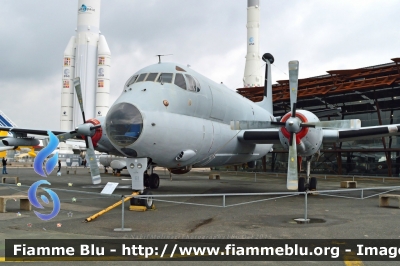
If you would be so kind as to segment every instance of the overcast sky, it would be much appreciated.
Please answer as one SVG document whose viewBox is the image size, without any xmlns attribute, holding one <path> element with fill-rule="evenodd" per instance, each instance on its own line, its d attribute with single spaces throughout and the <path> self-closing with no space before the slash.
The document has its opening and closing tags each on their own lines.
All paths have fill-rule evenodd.
<svg viewBox="0 0 400 266">
<path fill-rule="evenodd" d="M 242 87 L 246 50 L 246 0 L 119 0 L 103 1 L 101 5 L 101 17 L 100 28 L 108 43 L 112 54 L 110 106 L 119 95 L 126 80 L 136 71 L 146 66 L 157 62 L 156 54 L 174 54 L 162 60 L 184 64 L 217 82 L 223 82 L 232 89 Z M 391 58 L 400 57 L 399 0 L 374 1 L 362 0 L 302 0 L 260 0 L 261 15 L 260 44 L 260 55 L 266 52 L 273 54 L 276 60 L 272 69 L 273 80 L 287 79 L 287 62 L 295 59 L 300 61 L 300 78 L 326 74 L 326 70 L 355 68 L 391 62 Z M 74 35 L 77 21 L 78 0 L 1 0 L 0 19 L 0 109 L 20 127 L 51 129 L 60 129 L 61 89 L 63 54 L 70 37 Z"/>
</svg>

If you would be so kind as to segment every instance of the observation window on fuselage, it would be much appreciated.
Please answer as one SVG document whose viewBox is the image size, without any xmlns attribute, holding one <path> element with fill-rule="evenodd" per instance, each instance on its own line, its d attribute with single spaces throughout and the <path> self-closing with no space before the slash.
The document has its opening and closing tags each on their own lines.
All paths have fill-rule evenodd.
<svg viewBox="0 0 400 266">
<path fill-rule="evenodd" d="M 138 77 L 136 82 L 140 82 L 144 81 L 145 77 L 146 77 L 147 73 L 142 73 L 144 74 L 140 74 L 139 77 Z"/>
<path fill-rule="evenodd" d="M 134 75 L 129 79 L 128 80 L 126 84 L 127 88 L 128 87 L 136 81 L 138 77 L 138 75 Z"/>
<path fill-rule="evenodd" d="M 178 73 L 175 75 L 175 79 L 174 84 L 183 89 L 186 90 L 186 82 L 184 77 L 183 74 Z"/>
<path fill-rule="evenodd" d="M 185 75 L 186 77 L 188 82 L 187 86 L 187 90 L 197 92 L 201 91 L 200 90 L 200 85 L 198 81 L 190 75 L 186 74 Z"/>
<path fill-rule="evenodd" d="M 154 82 L 158 74 L 159 73 L 149 73 L 149 74 L 146 79 L 146 81 Z"/>
<path fill-rule="evenodd" d="M 172 83 L 173 73 L 161 73 L 157 81 L 157 82 L 166 83 Z"/>
</svg>

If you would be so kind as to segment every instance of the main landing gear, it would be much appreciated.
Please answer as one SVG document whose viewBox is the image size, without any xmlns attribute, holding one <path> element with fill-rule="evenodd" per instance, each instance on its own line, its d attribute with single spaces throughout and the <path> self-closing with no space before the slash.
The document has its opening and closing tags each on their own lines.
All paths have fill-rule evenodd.
<svg viewBox="0 0 400 266">
<path fill-rule="evenodd" d="M 307 176 L 306 178 L 302 177 L 299 177 L 298 180 L 298 192 L 304 192 L 307 190 L 311 190 L 309 191 L 316 190 L 317 188 L 317 179 L 314 177 L 310 177 L 311 157 L 307 157 L 306 161 L 307 163 L 307 171 L 306 169 Z"/>
<path fill-rule="evenodd" d="M 146 173 L 144 173 L 144 187 L 146 187 L 152 189 L 157 189 L 159 187 L 160 181 L 158 174 L 154 173 L 150 174 L 150 175 Z"/>
</svg>

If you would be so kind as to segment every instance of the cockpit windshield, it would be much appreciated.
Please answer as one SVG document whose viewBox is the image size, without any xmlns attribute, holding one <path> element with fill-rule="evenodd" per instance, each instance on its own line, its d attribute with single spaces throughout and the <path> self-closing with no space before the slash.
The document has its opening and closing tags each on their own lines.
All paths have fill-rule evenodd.
<svg viewBox="0 0 400 266">
<path fill-rule="evenodd" d="M 146 81 L 154 82 L 158 74 L 159 73 L 149 73 L 149 74 L 146 79 Z"/>
<path fill-rule="evenodd" d="M 136 79 L 137 81 L 138 75 L 134 75 L 129 79 L 128 80 L 125 86 L 128 87 L 134 83 L 135 83 Z"/>
<path fill-rule="evenodd" d="M 161 73 L 157 80 L 157 82 L 166 83 L 172 83 L 173 73 Z"/>
<path fill-rule="evenodd" d="M 147 73 L 143 73 L 141 74 L 140 74 L 136 81 L 136 82 L 140 82 L 144 81 L 146 76 L 147 76 Z"/>
<path fill-rule="evenodd" d="M 134 75 L 126 82 L 125 86 L 128 87 L 134 83 L 143 82 L 157 82 L 163 84 L 168 83 L 172 83 L 184 90 L 195 92 L 200 92 L 200 84 L 198 80 L 192 76 L 188 74 L 183 73 L 179 73 L 180 72 L 186 72 L 185 70 L 177 66 L 176 65 L 176 70 L 179 71 L 178 73 L 144 73 Z"/>
</svg>

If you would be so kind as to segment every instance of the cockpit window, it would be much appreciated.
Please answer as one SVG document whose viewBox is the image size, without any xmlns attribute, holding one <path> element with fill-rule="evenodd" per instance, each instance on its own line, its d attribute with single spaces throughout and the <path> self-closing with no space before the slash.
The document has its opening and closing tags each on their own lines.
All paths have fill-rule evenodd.
<svg viewBox="0 0 400 266">
<path fill-rule="evenodd" d="M 126 84 L 127 88 L 128 87 L 135 82 L 138 77 L 138 75 L 134 75 L 129 79 L 128 80 Z"/>
<path fill-rule="evenodd" d="M 200 90 L 200 86 L 199 82 L 190 75 L 186 74 L 185 75 L 186 77 L 188 82 L 187 86 L 188 88 L 186 89 L 190 91 L 199 92 Z"/>
<path fill-rule="evenodd" d="M 183 89 L 186 90 L 186 82 L 184 77 L 183 74 L 178 73 L 175 75 L 175 79 L 174 84 Z"/>
<path fill-rule="evenodd" d="M 159 73 L 149 73 L 149 74 L 146 79 L 146 81 L 154 82 L 158 74 Z"/>
<path fill-rule="evenodd" d="M 144 81 L 145 77 L 146 77 L 147 73 L 143 73 L 142 75 L 141 73 L 136 82 L 139 82 Z"/>
<path fill-rule="evenodd" d="M 157 81 L 157 82 L 166 83 L 172 83 L 173 73 L 161 73 Z"/>
</svg>

